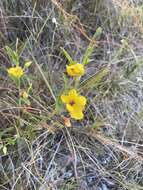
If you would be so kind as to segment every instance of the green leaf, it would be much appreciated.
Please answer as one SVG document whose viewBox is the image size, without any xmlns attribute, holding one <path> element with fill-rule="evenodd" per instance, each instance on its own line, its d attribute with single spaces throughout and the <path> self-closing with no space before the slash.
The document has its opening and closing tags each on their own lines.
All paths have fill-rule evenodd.
<svg viewBox="0 0 143 190">
<path fill-rule="evenodd" d="M 28 60 L 26 60 L 24 64 L 24 68 L 27 69 L 25 68 L 29 68 L 32 63 L 32 61 Z"/>
<path fill-rule="evenodd" d="M 26 105 L 30 105 L 31 103 L 29 99 L 21 98 L 20 97 L 21 103 L 25 103 Z"/>
<path fill-rule="evenodd" d="M 75 62 L 71 57 L 67 51 L 63 48 L 62 47 L 60 48 L 65 56 L 69 62 L 71 65 L 71 63 L 75 63 Z"/>
<path fill-rule="evenodd" d="M 96 74 L 93 75 L 81 83 L 79 88 L 82 89 L 92 88 L 99 85 L 99 84 L 103 78 L 104 77 L 109 73 L 109 67 L 108 69 L 107 67 L 103 69 Z"/>
<path fill-rule="evenodd" d="M 63 76 L 64 84 L 64 88 L 63 92 L 66 93 L 67 93 L 68 89 L 68 78 L 64 73 Z"/>
<path fill-rule="evenodd" d="M 8 138 L 8 139 L 7 141 L 9 145 L 15 145 L 16 143 L 16 139 Z"/>
<path fill-rule="evenodd" d="M 17 67 L 19 64 L 19 57 L 17 53 L 18 52 L 13 51 L 10 47 L 6 46 L 5 49 L 6 52 L 10 58 L 14 65 L 15 64 Z"/>
<path fill-rule="evenodd" d="M 19 85 L 19 79 L 11 75 L 9 75 L 10 79 L 13 80 L 13 81 L 18 89 Z"/>
<path fill-rule="evenodd" d="M 59 95 L 56 100 L 56 105 L 55 109 L 58 114 L 60 114 L 62 110 L 63 106 L 63 104 Z"/>
<path fill-rule="evenodd" d="M 103 31 L 101 27 L 98 27 L 93 37 L 93 39 L 95 39 L 99 38 L 102 33 L 102 31 Z"/>
<path fill-rule="evenodd" d="M 100 37 L 100 36 L 102 32 L 102 28 L 100 27 L 98 28 L 97 29 L 95 33 L 92 38 L 92 39 L 89 44 L 87 48 L 83 57 L 83 59 L 82 63 L 85 65 L 89 63 L 90 61 L 90 57 L 93 52 L 94 48 L 96 43 L 95 43 L 97 38 Z"/>
<path fill-rule="evenodd" d="M 29 83 L 29 86 L 27 92 L 29 95 L 30 91 L 32 91 L 32 83 Z"/>
</svg>

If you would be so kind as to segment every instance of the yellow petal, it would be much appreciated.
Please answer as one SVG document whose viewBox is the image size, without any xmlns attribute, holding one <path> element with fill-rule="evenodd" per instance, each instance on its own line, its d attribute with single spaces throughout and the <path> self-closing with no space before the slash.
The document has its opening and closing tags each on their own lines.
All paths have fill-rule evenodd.
<svg viewBox="0 0 143 190">
<path fill-rule="evenodd" d="M 82 112 L 83 109 L 83 105 L 82 108 L 80 105 L 76 104 L 75 103 L 72 107 L 71 111 L 69 111 L 72 118 L 73 118 L 77 120 L 83 119 L 84 116 Z"/>
<path fill-rule="evenodd" d="M 79 103 L 81 106 L 85 106 L 86 104 L 86 98 L 83 96 L 79 96 L 78 99 Z"/>
<path fill-rule="evenodd" d="M 73 106 L 69 105 L 71 104 L 66 104 L 66 108 L 69 112 L 73 112 L 74 110 Z"/>
<path fill-rule="evenodd" d="M 22 94 L 22 97 L 25 99 L 27 99 L 29 95 L 28 94 L 25 90 Z"/>
<path fill-rule="evenodd" d="M 69 66 L 71 65 L 68 66 L 67 64 L 66 69 L 66 70 L 69 76 L 75 76 L 75 71 L 73 65 Z"/>
<path fill-rule="evenodd" d="M 13 68 L 9 68 L 8 70 L 8 74 L 12 75 L 15 71 L 15 69 Z"/>
<path fill-rule="evenodd" d="M 61 99 L 63 103 L 68 103 L 69 101 L 69 96 L 65 95 L 61 95 Z"/>
<path fill-rule="evenodd" d="M 83 119 L 84 116 L 81 110 L 75 110 L 71 112 L 70 113 L 71 117 L 77 120 L 79 120 Z"/>
<path fill-rule="evenodd" d="M 86 103 L 86 98 L 83 96 L 81 96 L 77 93 L 76 89 L 73 89 L 69 91 L 68 94 L 69 95 L 61 95 L 61 100 L 66 104 L 66 108 L 69 113 L 70 113 L 71 117 L 77 120 L 83 119 L 84 115 L 82 111 L 83 111 Z"/>
<path fill-rule="evenodd" d="M 75 99 L 78 95 L 77 91 L 74 89 L 73 89 L 69 91 L 69 95 L 70 99 L 73 99 L 74 101 L 74 97 Z"/>
<path fill-rule="evenodd" d="M 12 67 L 9 69 L 8 70 L 8 74 L 14 77 L 19 78 L 23 76 L 24 74 L 23 69 L 19 66 L 15 66 L 17 67 Z"/>
<path fill-rule="evenodd" d="M 85 72 L 84 66 L 82 64 L 76 63 L 78 64 L 71 65 L 67 65 L 66 68 L 67 73 L 71 76 L 82 76 Z"/>
<path fill-rule="evenodd" d="M 76 64 L 76 72 L 78 76 L 82 76 L 85 72 L 84 67 L 82 64 Z"/>
</svg>

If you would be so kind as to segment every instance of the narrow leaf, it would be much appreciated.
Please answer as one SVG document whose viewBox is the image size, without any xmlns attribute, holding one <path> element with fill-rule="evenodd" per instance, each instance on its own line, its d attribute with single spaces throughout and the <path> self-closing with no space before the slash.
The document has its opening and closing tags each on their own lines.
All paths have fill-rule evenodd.
<svg viewBox="0 0 143 190">
<path fill-rule="evenodd" d="M 17 66 L 19 65 L 19 57 L 17 53 L 10 48 L 11 47 L 6 46 L 5 49 L 6 52 L 13 63 L 14 64 Z"/>
<path fill-rule="evenodd" d="M 79 88 L 82 89 L 92 88 L 99 85 L 99 84 L 103 78 L 104 77 L 109 73 L 109 67 L 108 69 L 107 67 L 103 69 L 96 74 L 93 75 L 81 83 Z"/>
<path fill-rule="evenodd" d="M 61 47 L 61 49 L 63 53 L 69 62 L 69 63 L 73 63 L 74 61 L 69 54 L 65 49 Z"/>
<path fill-rule="evenodd" d="M 94 48 L 96 43 L 95 43 L 97 38 L 101 35 L 102 31 L 102 28 L 101 27 L 97 28 L 97 29 L 93 37 L 92 38 L 92 39 L 89 44 L 87 48 L 83 57 L 83 59 L 82 63 L 85 65 L 89 63 L 90 61 L 90 57 L 93 52 Z"/>
</svg>

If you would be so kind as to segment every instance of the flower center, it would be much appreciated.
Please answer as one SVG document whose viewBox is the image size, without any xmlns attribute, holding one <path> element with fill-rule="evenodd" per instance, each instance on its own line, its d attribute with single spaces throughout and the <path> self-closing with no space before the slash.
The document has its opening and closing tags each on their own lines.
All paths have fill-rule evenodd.
<svg viewBox="0 0 143 190">
<path fill-rule="evenodd" d="M 69 103 L 72 107 L 75 103 L 72 99 Z"/>
</svg>

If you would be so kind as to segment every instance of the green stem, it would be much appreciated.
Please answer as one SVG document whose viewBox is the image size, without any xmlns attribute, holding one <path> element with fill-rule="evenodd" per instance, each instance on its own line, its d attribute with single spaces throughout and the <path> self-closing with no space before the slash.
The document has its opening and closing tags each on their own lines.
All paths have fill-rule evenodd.
<svg viewBox="0 0 143 190">
<path fill-rule="evenodd" d="M 76 79 L 75 77 L 75 83 L 74 88 L 77 89 L 79 84 L 80 80 L 81 77 L 77 77 Z"/>
<path fill-rule="evenodd" d="M 21 82 L 19 78 L 18 80 L 18 88 L 19 100 L 19 107 L 21 107 L 21 100 L 20 96 L 21 88 Z"/>
</svg>

